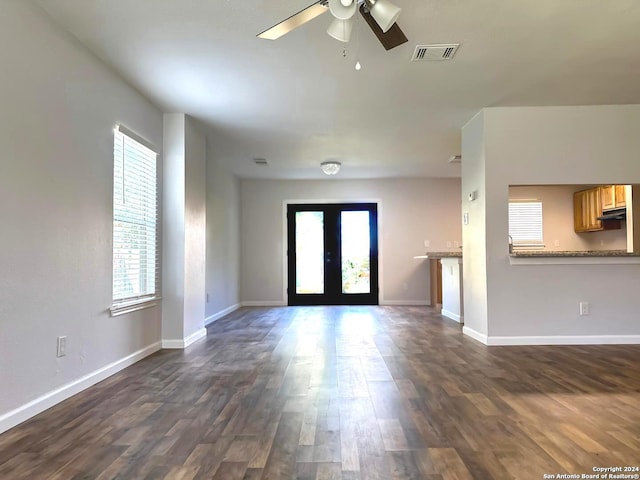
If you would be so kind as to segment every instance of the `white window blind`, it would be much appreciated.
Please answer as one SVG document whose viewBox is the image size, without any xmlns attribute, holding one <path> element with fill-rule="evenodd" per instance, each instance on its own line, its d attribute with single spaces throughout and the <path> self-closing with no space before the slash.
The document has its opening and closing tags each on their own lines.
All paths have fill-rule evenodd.
<svg viewBox="0 0 640 480">
<path fill-rule="evenodd" d="M 509 235 L 512 237 L 514 245 L 520 244 L 543 245 L 543 229 L 542 202 L 538 201 L 509 201 Z"/>
<path fill-rule="evenodd" d="M 124 133 L 120 129 L 116 129 L 114 135 L 113 246 L 113 303 L 112 312 L 119 307 L 135 305 L 155 298 L 158 292 L 159 276 L 157 231 L 158 219 L 157 184 L 156 170 L 157 164 L 157 153 Z"/>
</svg>

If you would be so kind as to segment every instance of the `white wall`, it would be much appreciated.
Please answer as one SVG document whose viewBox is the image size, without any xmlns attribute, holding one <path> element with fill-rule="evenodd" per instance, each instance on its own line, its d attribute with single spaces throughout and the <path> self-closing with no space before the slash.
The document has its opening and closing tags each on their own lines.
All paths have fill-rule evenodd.
<svg viewBox="0 0 640 480">
<path fill-rule="evenodd" d="M 442 270 L 442 307 L 441 314 L 462 324 L 464 315 L 463 308 L 463 293 L 461 281 L 462 275 L 462 258 L 441 258 Z"/>
<path fill-rule="evenodd" d="M 326 180 L 313 181 L 241 180 L 241 298 L 244 303 L 285 304 L 284 288 L 286 281 L 283 265 L 286 239 L 284 235 L 284 207 L 285 201 L 370 201 L 379 200 L 380 303 L 395 304 L 427 304 L 429 299 L 428 263 L 412 258 L 425 252 L 424 240 L 430 240 L 430 251 L 454 250 L 446 247 L 447 241 L 461 241 L 460 194 L 460 179 L 453 179 Z"/>
<path fill-rule="evenodd" d="M 186 116 L 185 127 L 186 140 L 185 147 L 185 165 L 186 169 L 185 180 L 186 187 L 185 194 L 185 293 L 184 334 L 186 338 L 203 329 L 205 316 L 206 260 L 206 138 L 196 124 L 193 118 Z"/>
<path fill-rule="evenodd" d="M 0 104 L 2 108 L 0 119 L 0 222 L 3 227 L 0 237 L 0 353 L 0 431 L 44 408 L 46 402 L 38 402 L 19 412 L 14 410 L 84 376 L 142 350 L 147 353 L 158 346 L 160 338 L 160 308 L 156 307 L 117 317 L 108 316 L 112 292 L 112 222 L 113 126 L 121 123 L 160 148 L 162 144 L 162 116 L 158 110 L 93 57 L 72 38 L 55 27 L 44 14 L 28 1 L 4 0 L 0 4 Z M 67 335 L 67 356 L 56 359 L 56 337 Z M 60 400 L 67 390 L 48 400 Z"/>
<path fill-rule="evenodd" d="M 206 276 L 206 289 L 209 299 L 206 305 L 205 316 L 207 321 L 215 320 L 226 313 L 235 309 L 239 304 L 240 222 L 240 192 L 239 181 L 231 174 L 213 160 L 214 156 L 208 153 L 207 178 Z"/>
<path fill-rule="evenodd" d="M 192 335 L 204 336 L 205 294 L 206 221 L 206 138 L 199 130 L 194 120 L 183 113 L 164 114 L 164 191 L 163 204 L 164 208 L 163 223 L 164 238 L 163 259 L 163 306 L 162 329 L 163 347 L 168 348 L 184 348 L 193 339 Z"/>
<path fill-rule="evenodd" d="M 163 125 L 163 176 L 164 180 L 163 189 L 163 263 L 162 282 L 163 296 L 162 333 L 163 339 L 184 339 L 184 324 L 183 319 L 185 303 L 184 294 L 185 271 L 184 264 L 185 240 L 185 147 L 186 139 L 184 114 L 165 114 Z"/>
<path fill-rule="evenodd" d="M 573 193 L 588 187 L 574 185 L 545 185 L 543 186 L 509 186 L 509 200 L 536 199 L 541 201 L 543 205 L 543 231 L 545 246 L 544 251 L 568 251 L 627 250 L 627 235 L 626 226 L 623 221 L 621 229 L 595 232 L 576 233 L 574 229 L 574 214 Z M 557 239 L 559 245 L 554 244 Z"/>
<path fill-rule="evenodd" d="M 461 196 L 462 210 L 468 217 L 468 223 L 462 226 L 463 246 L 463 305 L 465 326 L 464 331 L 479 338 L 485 338 L 488 332 L 487 305 L 486 227 L 486 197 L 484 127 L 484 112 L 479 112 L 462 130 L 462 185 Z M 469 196 L 473 191 L 476 196 L 475 200 L 469 200 Z"/>
<path fill-rule="evenodd" d="M 638 315 L 637 286 L 640 281 L 640 268 L 636 265 L 554 265 L 512 266 L 509 261 L 507 241 L 508 224 L 507 215 L 508 185 L 545 184 L 591 184 L 612 183 L 627 184 L 640 182 L 640 134 L 640 106 L 592 106 L 588 107 L 554 107 L 492 108 L 484 110 L 484 143 L 486 166 L 486 245 L 488 312 L 488 336 L 500 339 L 529 341 L 533 337 L 553 336 L 607 340 L 603 335 L 626 336 L 629 341 L 638 340 L 640 333 L 640 319 Z M 578 317 L 578 304 L 581 300 L 591 302 L 591 316 Z M 470 132 L 464 129 L 463 137 Z M 465 320 L 469 313 L 465 308 Z"/>
</svg>

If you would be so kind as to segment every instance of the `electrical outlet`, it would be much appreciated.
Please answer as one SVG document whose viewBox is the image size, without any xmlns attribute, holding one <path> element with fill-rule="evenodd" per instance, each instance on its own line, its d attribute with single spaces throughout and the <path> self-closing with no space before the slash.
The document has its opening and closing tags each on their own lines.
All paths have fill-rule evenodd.
<svg viewBox="0 0 640 480">
<path fill-rule="evenodd" d="M 446 247 L 448 248 L 452 248 L 452 243 L 451 241 L 447 241 L 446 243 Z"/>
<path fill-rule="evenodd" d="M 457 241 L 455 241 L 453 242 L 454 248 L 458 248 L 460 247 L 460 243 Z"/>
<path fill-rule="evenodd" d="M 464 225 L 468 225 L 469 223 L 469 213 L 467 212 L 466 211 L 463 215 L 463 223 Z"/>
<path fill-rule="evenodd" d="M 554 239 L 554 245 L 555 247 L 559 247 L 560 245 L 560 241 L 556 239 L 555 241 Z"/>
<path fill-rule="evenodd" d="M 580 302 L 579 306 L 579 310 L 580 316 L 588 316 L 590 313 L 590 307 L 589 302 Z"/>
<path fill-rule="evenodd" d="M 57 357 L 61 357 L 66 356 L 66 345 L 67 337 L 65 336 L 61 336 L 57 338 Z"/>
<path fill-rule="evenodd" d="M 424 246 L 425 248 L 429 248 L 430 246 L 430 241 L 428 240 L 424 240 Z"/>
</svg>

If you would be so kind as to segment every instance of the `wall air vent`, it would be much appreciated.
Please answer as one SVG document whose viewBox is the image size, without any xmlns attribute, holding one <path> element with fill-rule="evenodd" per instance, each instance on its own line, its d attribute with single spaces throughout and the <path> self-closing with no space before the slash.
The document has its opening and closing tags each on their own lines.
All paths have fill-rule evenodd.
<svg viewBox="0 0 640 480">
<path fill-rule="evenodd" d="M 254 158 L 253 160 L 256 165 L 263 166 L 268 166 L 268 163 L 266 159 L 264 158 Z"/>
<path fill-rule="evenodd" d="M 432 61 L 451 60 L 455 54 L 460 45 L 461 44 L 435 44 L 431 45 L 416 45 L 412 58 L 412 61 Z"/>
</svg>

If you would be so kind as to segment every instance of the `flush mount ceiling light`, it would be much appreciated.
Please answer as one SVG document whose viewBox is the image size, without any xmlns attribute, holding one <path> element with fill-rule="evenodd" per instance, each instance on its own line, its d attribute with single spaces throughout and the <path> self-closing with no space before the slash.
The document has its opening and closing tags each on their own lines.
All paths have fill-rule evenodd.
<svg viewBox="0 0 640 480">
<path fill-rule="evenodd" d="M 341 167 L 341 163 L 337 161 L 329 160 L 331 161 L 326 161 L 321 163 L 321 168 L 323 172 L 327 175 L 336 175 L 339 171 Z"/>
</svg>

